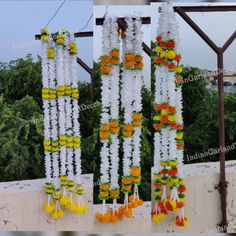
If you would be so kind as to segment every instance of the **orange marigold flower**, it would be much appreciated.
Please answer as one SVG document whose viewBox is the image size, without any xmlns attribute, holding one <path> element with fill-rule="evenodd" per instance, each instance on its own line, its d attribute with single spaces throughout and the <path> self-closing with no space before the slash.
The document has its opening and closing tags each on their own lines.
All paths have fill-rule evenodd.
<svg viewBox="0 0 236 236">
<path fill-rule="evenodd" d="M 105 64 L 109 64 L 110 62 L 110 57 L 106 56 L 101 56 L 100 59 L 101 62 Z"/>
<path fill-rule="evenodd" d="M 137 63 L 141 63 L 143 60 L 142 56 L 138 55 L 136 55 L 134 59 L 135 62 Z"/>
<path fill-rule="evenodd" d="M 137 69 L 143 69 L 144 65 L 143 63 L 136 63 L 135 65 L 134 63 L 134 67 Z"/>
<path fill-rule="evenodd" d="M 110 66 L 104 65 L 103 64 L 100 68 L 100 73 L 102 74 L 106 74 L 106 75 L 110 74 L 111 70 Z"/>
<path fill-rule="evenodd" d="M 111 58 L 110 63 L 113 65 L 119 65 L 119 59 L 113 58 Z"/>
<path fill-rule="evenodd" d="M 137 177 L 135 176 L 140 176 L 141 172 L 141 168 L 136 166 L 132 166 L 131 169 L 131 175 Z"/>
<path fill-rule="evenodd" d="M 118 59 L 119 57 L 119 50 L 113 49 L 115 50 L 110 51 L 110 54 L 112 58 L 114 58 Z"/>
<path fill-rule="evenodd" d="M 128 69 L 132 69 L 134 67 L 134 63 L 131 61 L 125 61 L 124 64 L 125 68 Z"/>
<path fill-rule="evenodd" d="M 135 56 L 133 56 L 135 55 L 131 53 L 127 53 L 126 55 L 125 53 L 125 61 L 134 61 Z"/>
<path fill-rule="evenodd" d="M 143 115 L 142 113 L 133 113 L 132 116 L 133 119 L 136 120 L 142 119 Z"/>
<path fill-rule="evenodd" d="M 124 128 L 124 130 L 128 131 L 132 131 L 133 129 L 133 128 L 132 124 L 125 124 L 123 128 Z"/>
<path fill-rule="evenodd" d="M 108 132 L 100 132 L 100 139 L 107 139 L 108 138 L 110 133 Z"/>
</svg>

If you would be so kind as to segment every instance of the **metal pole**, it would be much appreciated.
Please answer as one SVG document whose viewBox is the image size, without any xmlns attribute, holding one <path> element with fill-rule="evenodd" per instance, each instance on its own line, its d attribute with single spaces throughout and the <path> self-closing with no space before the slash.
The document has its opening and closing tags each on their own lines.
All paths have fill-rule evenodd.
<svg viewBox="0 0 236 236">
<path fill-rule="evenodd" d="M 221 150 L 220 157 L 220 180 L 219 184 L 221 195 L 221 203 L 222 219 L 221 226 L 223 226 L 223 229 L 225 233 L 226 231 L 227 222 L 226 205 L 226 197 L 227 193 L 226 191 L 225 170 L 225 150 L 224 152 L 225 144 L 225 139 L 224 118 L 224 90 L 223 71 L 224 67 L 223 62 L 223 51 L 224 50 L 220 49 L 218 54 L 217 55 L 217 63 L 219 72 L 218 75 L 218 84 L 219 104 L 218 108 L 219 107 L 218 111 L 219 115 L 219 142 Z"/>
</svg>

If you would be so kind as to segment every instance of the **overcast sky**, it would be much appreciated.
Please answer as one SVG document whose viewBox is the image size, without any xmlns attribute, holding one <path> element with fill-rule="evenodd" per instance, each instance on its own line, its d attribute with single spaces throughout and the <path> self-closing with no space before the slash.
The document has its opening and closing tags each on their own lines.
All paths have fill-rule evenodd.
<svg viewBox="0 0 236 236">
<path fill-rule="evenodd" d="M 45 25 L 53 15 L 55 11 L 62 1 L 57 0 L 51 1 L 6 1 L 0 0 L 0 61 L 9 61 L 21 57 L 25 57 L 28 53 L 32 53 L 35 58 L 40 52 L 40 42 L 34 40 L 34 35 L 38 33 Z M 177 15 L 179 25 L 183 63 L 187 65 L 197 66 L 204 69 L 216 69 L 216 58 L 214 53 L 194 31 Z M 52 32 L 62 28 L 66 28 L 72 31 L 79 31 L 86 23 L 93 11 L 93 6 L 92 1 L 86 0 L 67 0 L 55 18 L 48 27 Z M 236 12 L 219 13 L 191 13 L 189 14 L 200 26 L 220 47 L 235 30 L 236 22 Z M 79 56 L 88 64 L 92 67 L 92 59 L 97 58 L 100 50 L 99 33 L 101 27 L 95 27 L 94 56 L 93 58 L 93 38 L 81 38 L 77 40 L 79 51 Z M 147 6 L 136 7 L 120 6 L 115 8 L 112 6 L 108 6 L 108 13 L 123 16 L 129 13 L 139 12 L 146 16 L 149 14 L 152 18 L 152 32 L 156 31 L 157 24 L 155 22 L 159 15 L 157 11 L 157 3 L 151 7 Z M 225 67 L 230 69 L 236 71 L 236 40 L 225 54 Z M 145 41 L 150 44 L 149 38 L 154 38 L 155 33 L 151 34 L 150 26 L 144 25 L 143 29 L 145 33 Z M 105 11 L 105 6 L 95 7 L 94 15 L 99 17 L 104 15 Z M 89 76 L 79 66 L 81 80 L 89 80 Z M 88 31 L 93 30 L 94 19 L 92 19 L 84 31 Z M 187 1 L 180 3 L 186 5 Z M 204 3 L 196 3 L 199 5 Z M 145 73 L 148 77 L 148 72 Z M 172 3 L 175 5 L 178 3 Z"/>
<path fill-rule="evenodd" d="M 122 5 L 124 6 L 111 6 L 107 9 L 109 15 L 118 17 L 122 17 L 134 14 L 140 15 L 144 17 L 146 16 L 150 16 L 150 6 L 136 6 L 129 6 L 125 5 L 127 6 Z M 94 59 L 96 62 L 101 55 L 101 49 L 102 43 L 101 39 L 102 33 L 102 27 L 100 26 L 96 26 L 94 21 L 94 53 Z M 143 53 L 145 66 L 144 67 L 144 75 L 145 85 L 150 88 L 150 57 Z M 143 41 L 149 46 L 150 46 L 151 38 L 151 25 L 143 25 L 142 27 L 143 37 Z M 103 17 L 106 11 L 106 6 L 102 6 L 98 5 L 100 6 L 94 6 L 94 19 L 96 18 Z"/>
<path fill-rule="evenodd" d="M 212 49 L 204 42 L 180 16 L 176 12 L 176 16 L 179 27 L 180 43 L 183 59 L 183 64 L 186 65 L 196 66 L 205 69 L 216 69 L 216 56 Z M 200 27 L 218 46 L 222 46 L 225 42 L 231 35 L 236 29 L 236 12 L 223 12 L 211 13 L 187 13 Z M 225 53 L 225 68 L 236 71 L 236 39 Z M 159 15 L 157 8 L 161 4 L 153 3 L 151 8 L 152 22 L 152 39 L 154 39 L 156 34 L 156 30 L 158 26 L 157 22 Z M 203 5 L 203 3 L 189 3 L 188 5 L 199 5 Z M 173 3 L 173 5 L 187 5 L 186 3 Z M 215 5 L 226 4 L 226 3 L 215 3 L 210 5 Z M 236 3 L 227 3 L 228 4 L 236 4 Z M 209 5 L 208 3 L 204 5 Z"/>
<path fill-rule="evenodd" d="M 57 0 L 49 1 L 6 1 L 0 0 L 0 61 L 4 62 L 16 59 L 20 57 L 24 57 L 29 53 L 33 54 L 34 58 L 40 54 L 40 41 L 34 39 L 34 35 L 39 33 L 41 28 L 43 28 L 56 11 L 56 10 L 62 2 Z M 55 32 L 62 28 L 65 28 L 76 33 L 85 25 L 92 13 L 93 2 L 88 0 L 80 1 L 82 0 L 67 0 L 48 27 L 50 31 Z M 91 36 L 90 38 L 81 38 L 77 39 L 79 54 L 77 55 L 92 67 L 92 44 L 93 40 Z M 80 75 L 81 80 L 91 80 L 85 71 L 79 67 Z M 85 30 L 83 31 L 92 31 L 92 19 Z"/>
</svg>

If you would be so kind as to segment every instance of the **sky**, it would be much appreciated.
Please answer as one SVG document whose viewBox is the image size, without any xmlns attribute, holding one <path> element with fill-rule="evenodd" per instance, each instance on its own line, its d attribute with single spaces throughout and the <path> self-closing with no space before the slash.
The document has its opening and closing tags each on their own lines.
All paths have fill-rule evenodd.
<svg viewBox="0 0 236 236">
<path fill-rule="evenodd" d="M 213 51 L 192 29 L 176 12 L 176 18 L 179 26 L 180 44 L 180 48 L 182 53 L 183 63 L 185 65 L 197 66 L 203 69 L 216 69 L 216 55 Z M 194 22 L 198 24 L 203 31 L 216 43 L 216 45 L 221 47 L 225 42 L 233 33 L 236 29 L 236 12 L 218 12 L 216 13 L 186 13 L 191 17 Z M 224 57 L 225 69 L 236 71 L 236 39 L 226 52 Z M 161 5 L 157 3 L 153 3 L 151 8 L 152 26 L 152 39 L 155 39 L 157 28 L 158 27 L 157 22 L 159 16 L 158 7 Z M 203 5 L 203 3 L 173 3 L 173 6 L 178 5 Z M 210 5 L 215 5 L 225 4 L 227 3 L 215 3 Z M 204 5 L 209 5 L 208 3 Z M 236 3 L 232 4 L 236 5 Z"/>
<path fill-rule="evenodd" d="M 109 6 L 108 10 L 108 14 L 112 16 L 121 17 L 130 15 L 134 14 L 135 15 L 140 15 L 144 17 L 146 16 L 150 16 L 150 7 L 148 6 L 137 6 L 139 5 L 133 6 L 134 5 L 128 6 L 123 6 L 125 5 L 121 6 Z M 102 39 L 101 41 L 102 31 L 102 26 L 96 26 L 94 21 L 94 53 L 94 59 L 96 62 L 101 55 Z M 150 86 L 150 57 L 143 53 L 145 67 L 144 65 L 144 73 L 143 71 L 144 79 L 144 83 L 148 89 Z M 143 35 L 143 41 L 149 46 L 150 46 L 151 38 L 151 25 L 143 25 L 141 31 L 142 29 Z M 106 6 L 94 6 L 94 18 L 96 18 L 103 17 L 106 11 Z"/>
<path fill-rule="evenodd" d="M 34 39 L 34 35 L 38 33 L 46 24 L 55 12 L 63 0 L 43 1 L 22 1 L 20 0 L 12 1 L 0 0 L 0 61 L 5 62 L 16 59 L 20 57 L 25 57 L 28 53 L 32 53 L 35 59 L 40 53 L 40 42 Z M 199 67 L 203 69 L 216 69 L 216 55 L 197 34 L 176 14 L 180 33 L 180 43 L 184 64 Z M 79 31 L 86 23 L 93 12 L 93 2 L 90 0 L 67 0 L 54 19 L 48 27 L 52 32 L 65 27 L 71 31 Z M 236 12 L 216 13 L 188 13 L 201 27 L 220 47 L 235 30 Z M 92 67 L 92 59 L 97 59 L 100 51 L 101 43 L 99 40 L 101 32 L 101 26 L 94 26 L 95 17 L 100 17 L 104 15 L 105 11 L 105 6 L 96 6 L 94 9 L 94 17 L 89 23 L 84 31 L 90 31 L 94 28 L 95 32 L 94 43 L 92 37 L 88 38 L 81 38 L 77 39 L 79 54 L 78 56 L 85 61 L 88 65 Z M 150 46 L 150 38 L 154 39 L 157 26 L 157 21 L 159 14 L 157 11 L 159 4 L 153 4 L 152 7 L 146 6 L 108 6 L 108 14 L 114 14 L 118 16 L 122 16 L 133 13 L 140 13 L 144 16 L 151 15 L 153 24 L 150 26 L 142 26 L 145 33 L 144 41 Z M 236 40 L 225 54 L 225 68 L 236 71 Z M 79 66 L 79 70 L 82 80 L 90 81 L 89 75 Z M 204 4 L 202 3 L 187 3 L 185 0 L 181 5 L 192 4 Z M 149 71 L 145 71 L 146 79 L 149 75 Z M 174 6 L 180 3 L 173 3 Z M 94 46 L 94 56 L 93 53 L 93 44 Z"/>
<path fill-rule="evenodd" d="M 22 0 L 14 1 L 7 1 L 1 0 L 0 3 L 0 62 L 7 62 L 21 57 L 25 57 L 30 52 L 36 59 L 40 52 L 40 41 L 34 39 L 35 34 L 38 34 L 42 28 L 44 28 L 47 23 L 62 2 L 57 0 L 51 1 L 20 1 Z M 67 0 L 51 23 L 49 24 L 48 28 L 52 33 L 62 28 L 67 29 L 73 32 L 78 32 L 86 23 L 93 12 L 92 11 L 93 2 L 88 0 L 80 1 L 82 0 Z M 92 44 L 93 40 L 91 36 L 90 38 L 81 38 L 77 39 L 78 49 L 78 56 L 83 60 L 92 68 Z M 89 75 L 79 66 L 80 79 L 83 80 L 90 81 Z M 88 25 L 83 31 L 92 31 L 92 19 Z"/>
</svg>

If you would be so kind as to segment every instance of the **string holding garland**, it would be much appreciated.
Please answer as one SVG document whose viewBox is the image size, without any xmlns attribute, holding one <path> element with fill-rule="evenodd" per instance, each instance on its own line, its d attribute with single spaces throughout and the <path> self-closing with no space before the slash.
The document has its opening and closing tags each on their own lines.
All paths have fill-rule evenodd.
<svg viewBox="0 0 236 236">
<path fill-rule="evenodd" d="M 141 44 L 142 40 L 141 23 L 140 18 L 126 17 L 127 29 L 124 35 L 121 31 L 119 35 L 119 30 L 116 17 L 110 17 L 106 16 L 103 24 L 102 39 L 102 55 L 100 58 L 100 69 L 102 85 L 101 88 L 101 101 L 102 107 L 100 131 L 100 138 L 102 145 L 100 154 L 101 160 L 100 170 L 101 176 L 99 196 L 103 203 L 102 211 L 96 214 L 96 219 L 103 223 L 108 222 L 115 223 L 125 217 L 132 218 L 132 209 L 144 203 L 139 197 L 138 186 L 141 182 L 140 151 L 141 146 L 142 106 L 141 96 L 142 82 L 142 71 L 143 67 L 142 50 Z M 122 164 L 123 162 L 123 175 L 121 179 L 121 190 L 120 188 L 118 171 L 119 167 L 119 148 L 122 147 L 123 151 Z M 124 204 L 118 207 L 117 200 L 120 196 L 120 190 L 124 193 Z M 112 199 L 112 209 L 108 208 L 106 202 L 108 199 Z M 120 124 L 121 110 L 123 110 L 123 124 Z M 119 136 L 122 135 L 123 142 L 119 144 Z M 129 197 L 134 185 L 134 194 Z M 123 50 L 120 52 L 121 44 Z"/>
<path fill-rule="evenodd" d="M 181 56 L 179 52 L 179 48 L 178 27 L 171 4 L 168 3 L 161 6 L 161 13 L 159 18 L 158 31 L 155 44 L 153 51 L 154 56 L 153 61 L 155 65 L 155 102 L 154 109 L 153 126 L 155 130 L 154 139 L 154 172 L 155 204 L 152 213 L 152 220 L 157 223 L 164 218 L 170 212 L 180 210 L 174 223 L 178 226 L 188 226 L 188 218 L 184 211 L 185 193 L 186 189 L 185 185 L 183 169 L 183 151 L 184 147 L 183 134 L 182 103 L 182 93 L 181 89 L 182 83 L 182 68 L 180 64 Z"/>
<path fill-rule="evenodd" d="M 48 29 L 41 29 L 42 65 L 42 80 L 43 86 L 42 93 L 44 113 L 44 143 L 46 182 L 45 187 L 48 198 L 44 206 L 46 213 L 50 214 L 52 218 L 57 219 L 63 217 L 65 213 L 65 208 L 79 214 L 87 213 L 87 206 L 83 200 L 83 188 L 81 178 L 81 160 L 80 137 L 79 112 L 78 101 L 79 96 L 78 83 L 78 73 L 76 64 L 77 54 L 77 48 L 73 34 L 66 30 L 62 30 L 54 37 L 49 33 Z"/>
</svg>

